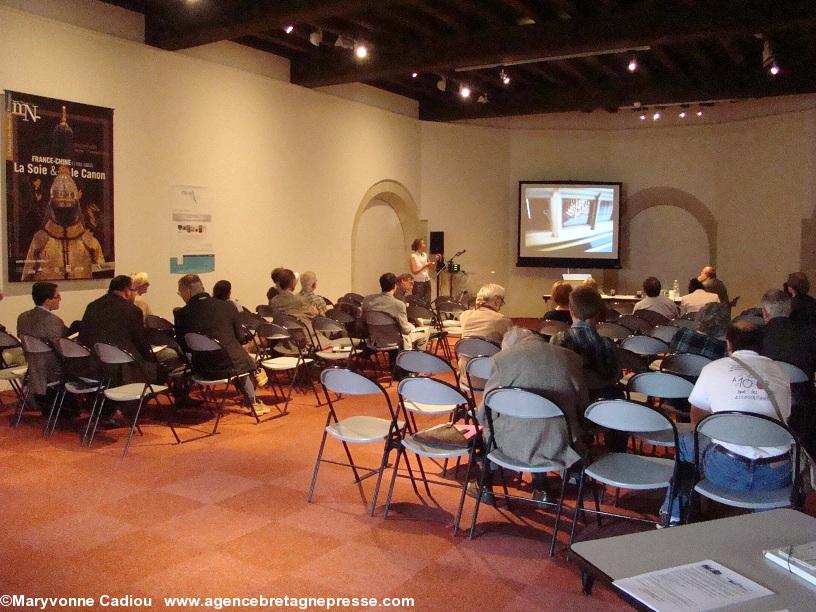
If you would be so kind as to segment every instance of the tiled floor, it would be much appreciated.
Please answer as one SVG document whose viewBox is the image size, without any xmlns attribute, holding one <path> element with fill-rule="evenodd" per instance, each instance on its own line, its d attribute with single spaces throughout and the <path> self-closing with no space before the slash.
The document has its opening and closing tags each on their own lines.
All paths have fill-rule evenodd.
<svg viewBox="0 0 816 612">
<path fill-rule="evenodd" d="M 562 549 L 553 560 L 547 552 L 552 516 L 524 510 L 519 517 L 483 505 L 479 520 L 479 536 L 472 541 L 450 533 L 458 492 L 437 486 L 429 506 L 416 498 L 407 480 L 398 479 L 391 516 L 383 521 L 386 480 L 375 517 L 366 515 L 375 478 L 363 481 L 362 489 L 353 484 L 349 469 L 323 464 L 313 504 L 305 501 L 326 411 L 314 405 L 314 395 L 296 395 L 288 416 L 259 424 L 235 408 L 222 422 L 218 435 L 178 445 L 163 425 L 145 425 L 143 437 L 135 437 L 128 458 L 121 458 L 126 429 L 103 431 L 90 450 L 79 445 L 76 423 L 62 423 L 51 441 L 42 436 L 39 416 L 28 413 L 18 429 L 9 428 L 9 408 L 0 419 L 0 592 L 42 596 L 144 595 L 153 597 L 154 606 L 163 607 L 163 596 L 414 596 L 418 610 L 448 610 L 472 607 L 494 610 L 626 609 L 608 587 L 598 584 L 592 597 L 581 595 L 579 570 Z M 376 449 L 352 448 L 361 463 L 375 465 L 379 457 Z M 207 425 L 179 429 L 183 439 L 197 436 Z M 611 534 L 634 528 L 620 521 L 603 532 Z M 327 457 L 341 459 L 342 449 L 329 441 Z M 357 404 L 362 413 L 377 413 L 375 402 Z M 463 520 L 469 524 L 473 501 L 468 499 Z M 344 400 L 345 409 L 353 409 L 352 400 Z M 644 505 L 655 509 L 654 498 Z"/>
</svg>

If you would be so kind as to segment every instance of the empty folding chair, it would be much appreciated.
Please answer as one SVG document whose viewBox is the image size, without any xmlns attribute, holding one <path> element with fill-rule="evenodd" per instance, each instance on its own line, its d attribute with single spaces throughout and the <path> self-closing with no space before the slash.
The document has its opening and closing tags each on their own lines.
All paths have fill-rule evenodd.
<svg viewBox="0 0 816 612">
<path fill-rule="evenodd" d="M 328 368 L 321 372 L 320 379 L 328 406 L 328 412 L 307 498 L 308 503 L 312 501 L 321 462 L 350 467 L 357 483 L 373 475 L 377 476 L 369 514 L 373 517 L 383 473 L 387 465 L 391 450 L 397 448 L 400 436 L 399 430 L 404 425 L 397 422 L 397 414 L 386 391 L 377 383 L 347 369 L 337 368 Z M 381 410 L 382 416 L 375 416 L 356 414 L 342 418 L 338 417 L 338 411 L 362 396 L 381 396 L 387 410 Z M 369 468 L 361 467 L 355 463 L 348 444 L 370 444 L 382 442 L 383 446 L 381 461 L 378 468 Z M 323 457 L 326 442 L 329 436 L 339 441 L 344 450 L 349 463 L 325 459 Z M 344 396 L 343 400 L 332 400 L 331 393 L 337 397 Z M 360 471 L 365 472 L 361 477 Z"/>
<path fill-rule="evenodd" d="M 458 531 L 467 485 L 470 475 L 478 436 L 476 425 L 467 426 L 459 444 L 429 441 L 429 432 L 408 433 L 407 429 L 408 415 L 406 402 L 424 405 L 449 406 L 453 405 L 469 409 L 471 418 L 476 424 L 476 417 L 468 400 L 458 389 L 445 382 L 425 377 L 405 378 L 399 383 L 398 394 L 406 424 L 401 429 L 402 438 L 399 443 L 384 513 L 384 519 L 388 516 L 396 479 L 403 454 L 409 469 L 409 477 L 416 492 L 416 483 L 407 453 L 415 455 L 426 493 L 431 496 L 429 484 L 437 484 L 461 489 L 459 502 L 454 521 L 454 536 Z M 422 457 L 438 460 L 457 459 L 468 456 L 465 478 L 461 486 L 438 480 L 432 481 L 428 479 L 421 461 Z M 448 424 L 442 424 L 431 429 L 448 428 Z M 458 430 L 457 426 L 450 426 Z"/>
<path fill-rule="evenodd" d="M 645 321 L 653 326 L 666 325 L 670 324 L 670 319 L 659 313 L 658 312 L 646 309 L 641 309 L 631 313 L 635 316 Z"/>
<path fill-rule="evenodd" d="M 89 414 L 94 414 L 96 406 L 100 400 L 99 393 L 101 376 L 97 370 L 90 350 L 76 341 L 68 338 L 59 338 L 54 348 L 61 359 L 63 382 L 60 395 L 58 399 L 50 433 L 52 435 L 66 398 L 70 394 L 77 402 L 82 401 L 90 404 Z M 89 433 L 92 419 L 89 417 L 80 442 L 84 443 Z M 88 373 L 93 373 L 93 376 L 84 376 L 80 374 L 83 364 L 93 364 L 93 368 L 86 368 Z"/>
<path fill-rule="evenodd" d="M 110 376 L 101 387 L 102 398 L 97 407 L 94 424 L 88 442 L 90 448 L 106 402 L 131 403 L 138 402 L 122 456 L 126 457 L 134 433 L 139 427 L 139 419 L 145 401 L 156 400 L 158 395 L 162 394 L 166 395 L 172 404 L 172 397 L 168 392 L 168 387 L 147 382 L 140 382 L 125 384 L 114 387 L 110 387 L 111 379 Z M 119 367 L 129 364 L 133 364 L 141 371 L 139 364 L 130 353 L 120 348 L 105 343 L 96 343 L 94 347 L 94 352 L 101 363 L 106 366 L 112 367 Z M 177 443 L 181 443 L 177 433 L 169 419 L 167 424 L 170 428 Z M 144 372 L 140 372 L 145 379 Z"/>
<path fill-rule="evenodd" d="M 484 398 L 485 417 L 489 440 L 483 462 L 469 536 L 473 538 L 482 495 L 486 488 L 486 476 L 491 470 L 491 466 L 522 473 L 543 474 L 550 472 L 558 472 L 562 479 L 561 491 L 557 503 L 508 495 L 505 490 L 505 497 L 539 505 L 554 505 L 556 509 L 555 524 L 550 546 L 550 557 L 554 554 L 566 486 L 570 472 L 580 465 L 580 454 L 573 448 L 574 440 L 570 429 L 569 422 L 560 408 L 550 400 L 530 391 L 517 388 L 502 387 L 489 391 Z M 552 437 L 565 434 L 564 444 L 572 449 L 578 459 L 570 465 L 565 465 L 559 461 L 550 461 L 533 464 L 519 462 L 506 453 L 496 439 L 494 428 L 494 414 L 517 419 L 525 419 L 548 420 L 548 438 L 552 431 Z M 577 505 L 572 520 L 577 518 Z M 564 425 L 564 431 L 559 427 L 561 421 Z M 596 497 L 596 510 L 600 509 Z"/>
<path fill-rule="evenodd" d="M 477 393 L 482 393 L 491 374 L 492 370 L 492 361 L 490 357 L 480 356 L 469 360 L 466 367 L 466 376 L 468 388 L 473 406 L 478 405 Z"/>
<path fill-rule="evenodd" d="M 660 370 L 664 372 L 668 372 L 685 378 L 691 382 L 695 382 L 703 368 L 713 360 L 704 356 L 692 353 L 672 353 L 664 357 L 661 362 Z"/>
<path fill-rule="evenodd" d="M 548 338 L 549 338 L 561 332 L 567 331 L 570 326 L 566 323 L 562 321 L 548 320 L 542 320 L 538 333 Z"/>
<path fill-rule="evenodd" d="M 588 476 L 596 482 L 618 488 L 636 490 L 656 490 L 669 488 L 672 500 L 675 494 L 673 484 L 678 468 L 677 460 L 629 453 L 616 452 L 609 453 L 590 463 L 584 467 L 579 483 L 577 506 L 581 506 L 583 499 L 585 476 Z M 673 448 L 677 449 L 677 431 L 672 421 L 658 411 L 643 405 L 626 400 L 603 400 L 592 404 L 584 412 L 584 418 L 595 424 L 608 429 L 633 434 L 668 431 L 674 439 Z M 654 522 L 636 517 L 601 511 L 600 514 L 644 522 Z M 570 538 L 570 546 L 574 540 L 576 521 L 573 522 Z"/>
<path fill-rule="evenodd" d="M 319 350 L 315 352 L 315 357 L 325 364 L 337 364 L 341 362 L 350 362 L 356 355 L 356 347 L 349 335 L 345 326 L 331 318 L 318 316 L 313 319 L 312 324 L 314 332 L 320 337 L 331 343 L 331 347 Z"/>
<path fill-rule="evenodd" d="M 273 386 L 277 384 L 284 401 L 284 408 L 278 412 L 285 414 L 301 370 L 313 362 L 312 358 L 304 356 L 301 349 L 304 339 L 294 337 L 288 328 L 272 323 L 265 323 L 258 326 L 257 330 L 257 337 L 263 344 L 264 348 L 259 353 L 259 364 L 268 375 Z M 283 383 L 277 378 L 280 373 L 287 374 L 289 381 L 288 387 L 285 391 Z M 286 354 L 276 354 L 276 349 L 280 346 L 286 349 Z M 289 354 L 294 348 L 295 354 Z"/>
<path fill-rule="evenodd" d="M 675 335 L 679 332 L 680 328 L 672 325 L 655 325 L 647 334 L 647 335 L 660 340 L 670 345 Z"/>
<path fill-rule="evenodd" d="M 739 508 L 755 510 L 767 510 L 791 506 L 796 507 L 799 496 L 799 462 L 801 449 L 795 434 L 784 424 L 773 418 L 756 414 L 731 411 L 714 413 L 699 421 L 695 430 L 695 462 L 701 478 L 694 487 L 695 493 L 720 503 Z M 783 447 L 790 450 L 791 472 L 791 484 L 779 489 L 746 491 L 727 488 L 714 483 L 706 476 L 701 445 L 699 439 L 701 435 L 721 443 L 744 446 Z"/>
<path fill-rule="evenodd" d="M 4 330 L 0 330 L 0 369 L 0 381 L 4 381 L 8 383 L 14 392 L 17 399 L 17 409 L 21 411 L 24 410 L 28 400 L 25 393 L 24 384 L 28 368 L 26 364 L 16 365 L 12 365 L 6 362 L 4 351 L 15 349 L 21 349 L 21 344 L 18 339 Z"/>
<path fill-rule="evenodd" d="M 402 349 L 404 343 L 402 334 L 397 320 L 387 313 L 370 310 L 365 313 L 364 317 L 367 333 L 366 346 L 371 353 L 374 366 L 381 374 L 383 378 L 389 377 L 393 361 L 398 351 Z M 380 360 L 383 356 L 386 360 L 385 364 Z"/>
<path fill-rule="evenodd" d="M 603 337 L 607 337 L 615 341 L 619 341 L 629 337 L 632 333 L 629 329 L 616 323 L 606 322 L 601 322 L 596 328 L 599 335 Z"/>
<path fill-rule="evenodd" d="M 629 336 L 621 341 L 621 347 L 624 349 L 646 357 L 654 357 L 660 354 L 667 353 L 669 349 L 668 344 L 659 339 L 648 336 Z"/>
<path fill-rule="evenodd" d="M 409 303 L 407 309 L 407 317 L 412 324 L 422 327 L 428 327 L 430 331 L 428 351 L 438 353 L 440 348 L 445 359 L 451 360 L 452 356 L 451 350 L 447 340 L 447 333 L 444 329 L 437 315 L 419 300 L 419 302 Z"/>
<path fill-rule="evenodd" d="M 431 377 L 447 375 L 453 378 L 454 384 L 458 384 L 458 375 L 450 364 L 432 353 L 416 350 L 408 350 L 399 352 L 395 361 L 395 368 L 399 367 L 413 376 L 427 376 Z M 457 405 L 437 405 L 433 404 L 427 405 L 409 400 L 405 400 L 405 407 L 409 414 L 413 431 L 417 431 L 414 414 L 429 416 L 442 414 L 451 415 L 453 420 L 466 415 L 462 414 L 453 414 Z"/>
<path fill-rule="evenodd" d="M 621 316 L 615 323 L 629 329 L 631 333 L 646 334 L 654 326 L 642 318 L 629 314 Z"/>
<path fill-rule="evenodd" d="M 472 337 L 463 338 L 456 343 L 454 350 L 457 360 L 461 357 L 472 358 L 479 356 L 492 356 L 500 351 L 501 347 L 495 343 L 483 338 Z"/>
<path fill-rule="evenodd" d="M 809 381 L 809 378 L 806 373 L 797 366 L 787 362 L 781 361 L 775 362 L 787 373 L 790 379 L 790 385 L 805 383 Z"/>
<path fill-rule="evenodd" d="M 693 388 L 693 384 L 681 377 L 665 372 L 646 372 L 634 376 L 628 381 L 627 392 L 630 400 L 634 400 L 633 394 L 641 394 L 646 399 L 656 399 L 661 401 L 657 407 L 665 413 L 688 417 L 688 411 L 669 407 L 663 404 L 662 400 L 687 400 Z M 675 445 L 671 432 L 667 430 L 636 434 L 636 437 L 654 446 L 670 447 Z M 690 423 L 676 423 L 675 426 L 679 433 L 692 430 Z"/>
</svg>

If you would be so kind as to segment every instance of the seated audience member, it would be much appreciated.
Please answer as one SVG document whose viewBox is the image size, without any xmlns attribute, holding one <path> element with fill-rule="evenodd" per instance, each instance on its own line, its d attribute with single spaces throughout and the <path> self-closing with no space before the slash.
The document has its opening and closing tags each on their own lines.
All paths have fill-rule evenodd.
<svg viewBox="0 0 816 612">
<path fill-rule="evenodd" d="M 613 341 L 608 338 L 600 336 L 596 329 L 598 323 L 605 317 L 605 305 L 599 293 L 589 286 L 582 285 L 573 290 L 569 297 L 570 311 L 573 323 L 569 330 L 558 333 L 551 338 L 552 343 L 571 350 L 582 357 L 584 375 L 591 397 L 619 397 L 617 389 L 620 372 Z"/>
<path fill-rule="evenodd" d="M 561 408 L 569 422 L 572 434 L 576 441 L 580 441 L 582 431 L 580 420 L 589 402 L 589 395 L 585 384 L 582 358 L 574 352 L 549 343 L 544 337 L 525 329 L 514 328 L 505 335 L 502 350 L 492 358 L 492 371 L 485 388 L 485 393 L 493 389 L 506 386 L 523 388 L 542 394 Z M 511 461 L 536 465 L 557 461 L 569 466 L 580 456 L 570 448 L 566 425 L 562 419 L 549 419 L 533 420 L 493 414 L 492 419 L 497 442 Z M 546 501 L 548 497 L 547 474 L 533 474 L 534 498 Z M 478 417 L 485 427 L 485 436 L 489 438 L 489 430 L 485 421 L 484 406 L 479 406 Z"/>
<path fill-rule="evenodd" d="M 597 291 L 599 291 L 597 281 L 591 275 L 582 282 L 582 286 L 587 287 L 588 287 Z"/>
<path fill-rule="evenodd" d="M 571 285 L 563 281 L 556 281 L 553 285 L 551 291 L 551 295 L 555 308 L 545 313 L 542 319 L 546 320 L 561 321 L 571 326 L 572 320 L 569 310 L 569 296 L 573 289 Z"/>
<path fill-rule="evenodd" d="M 114 376 L 114 384 L 146 381 L 155 383 L 158 379 L 158 370 L 156 360 L 145 333 L 142 311 L 131 302 L 135 293 L 130 276 L 120 275 L 110 281 L 108 293 L 87 305 L 80 327 L 79 342 L 90 349 L 97 343 L 107 343 L 129 352 L 136 359 L 135 364 L 122 368 L 120 380 L 119 375 Z"/>
<path fill-rule="evenodd" d="M 491 283 L 481 287 L 477 294 L 474 308 L 461 313 L 460 320 L 462 330 L 461 334 L 463 338 L 470 337 L 481 337 L 500 345 L 504 335 L 512 326 L 512 321 L 507 317 L 501 314 L 500 310 L 505 303 L 505 290 L 502 286 Z"/>
<path fill-rule="evenodd" d="M 703 268 L 697 278 L 702 284 L 704 289 L 708 292 L 715 293 L 721 302 L 726 303 L 729 301 L 727 289 L 725 285 L 721 280 L 717 278 L 716 267 L 709 265 Z"/>
<path fill-rule="evenodd" d="M 147 291 L 150 285 L 148 274 L 145 272 L 137 272 L 130 275 L 133 282 L 134 296 L 133 302 L 142 312 L 144 318 L 153 314 L 148 303 L 142 297 Z"/>
<path fill-rule="evenodd" d="M 234 306 L 236 310 L 240 312 L 241 309 L 236 300 L 231 299 L 231 283 L 227 280 L 218 280 L 213 286 L 213 293 L 212 297 L 226 302 Z"/>
<path fill-rule="evenodd" d="M 679 309 L 680 316 L 696 313 L 706 304 L 720 301 L 718 296 L 714 293 L 707 292 L 700 281 L 696 278 L 692 278 L 689 282 L 688 291 L 689 293 L 681 298 Z"/>
<path fill-rule="evenodd" d="M 712 359 L 719 359 L 726 356 L 727 350 L 725 338 L 730 322 L 730 309 L 721 302 L 714 302 L 705 305 L 697 314 L 695 318 L 698 324 L 698 332 L 687 328 L 680 328 L 670 343 L 669 353 L 695 353 Z"/>
<path fill-rule="evenodd" d="M 677 318 L 679 313 L 678 307 L 672 300 L 665 296 L 661 295 L 661 283 L 656 277 L 650 276 L 643 281 L 643 291 L 646 297 L 636 303 L 633 308 L 633 312 L 640 310 L 649 310 L 657 313 L 671 320 Z"/>
<path fill-rule="evenodd" d="M 713 362 L 704 367 L 690 395 L 691 417 L 693 425 L 709 414 L 724 411 L 738 411 L 758 414 L 778 419 L 777 410 L 785 421 L 789 419 L 791 408 L 790 382 L 786 373 L 770 358 L 758 355 L 762 345 L 762 329 L 747 320 L 740 320 L 730 326 L 727 333 L 728 356 Z M 733 445 L 703 438 L 700 442 L 703 471 L 706 478 L 716 485 L 738 491 L 772 490 L 788 486 L 791 482 L 792 467 L 789 447 L 782 447 Z M 691 478 L 681 478 L 680 489 L 671 509 L 671 522 L 675 524 L 681 519 L 681 509 L 687 509 Z M 680 435 L 678 454 L 679 461 L 687 464 L 694 464 L 694 431 Z M 668 494 L 660 514 L 665 522 L 670 502 Z M 681 473 L 693 473 L 692 467 L 685 465 Z"/>
<path fill-rule="evenodd" d="M 268 290 L 266 294 L 268 302 L 271 306 L 271 300 L 281 291 L 279 275 L 285 268 L 281 267 L 277 267 L 271 271 L 271 277 L 273 284 Z"/>
<path fill-rule="evenodd" d="M 404 347 L 407 349 L 412 347 L 423 348 L 427 342 L 429 337 L 428 329 L 417 328 L 408 321 L 406 304 L 394 297 L 398 278 L 392 273 L 385 273 L 379 277 L 379 282 L 382 292 L 365 296 L 362 305 L 362 314 L 364 319 L 367 312 L 372 311 L 383 312 L 393 317 L 397 322 L 403 338 Z"/>
<path fill-rule="evenodd" d="M 288 269 L 283 269 L 277 273 L 277 279 L 280 289 L 279 293 L 270 300 L 269 304 L 272 308 L 281 310 L 287 314 L 302 319 L 310 319 L 317 315 L 317 309 L 303 297 L 294 293 L 297 282 L 297 278 L 294 272 Z"/>
<path fill-rule="evenodd" d="M 398 284 L 395 293 L 395 297 L 400 300 L 407 303 L 407 296 L 413 294 L 414 279 L 410 273 L 404 273 L 398 276 Z M 425 304 L 426 308 L 429 305 Z"/>
<path fill-rule="evenodd" d="M 792 308 L 790 317 L 792 321 L 805 324 L 816 327 L 816 299 L 809 295 L 809 291 L 810 287 L 808 277 L 802 272 L 796 272 L 789 275 L 788 279 L 785 285 L 787 291 L 792 297 Z"/>
<path fill-rule="evenodd" d="M 32 287 L 32 297 L 36 307 L 20 314 L 17 320 L 17 336 L 31 336 L 44 341 L 53 347 L 57 340 L 68 335 L 69 331 L 60 317 L 52 312 L 59 308 L 61 297 L 57 284 L 50 282 L 35 282 Z M 44 415 L 48 412 L 53 396 L 49 398 L 48 383 L 60 380 L 61 372 L 59 359 L 55 351 L 47 353 L 33 354 L 27 355 L 28 371 L 28 387 Z"/>
<path fill-rule="evenodd" d="M 791 302 L 789 294 L 779 289 L 771 289 L 762 296 L 762 312 L 765 323 L 761 354 L 777 361 L 782 361 L 795 365 L 807 375 L 809 381 L 791 385 L 792 399 L 792 407 L 790 421 L 791 428 L 799 434 L 802 442 L 811 454 L 816 454 L 816 390 L 813 385 L 816 362 L 816 333 L 812 327 L 790 320 Z"/>
<path fill-rule="evenodd" d="M 178 342 L 186 351 L 185 333 L 199 333 L 216 339 L 226 352 L 226 359 L 213 358 L 207 359 L 200 354 L 193 356 L 193 367 L 206 375 L 215 379 L 224 378 L 232 374 L 250 373 L 240 379 L 240 388 L 249 403 L 254 404 L 256 414 L 261 415 L 269 412 L 269 408 L 256 400 L 253 374 L 257 367 L 255 361 L 241 345 L 242 330 L 237 310 L 225 301 L 211 297 L 205 290 L 200 278 L 192 273 L 181 277 L 178 282 L 178 292 L 186 305 L 174 312 L 176 336 Z"/>
<path fill-rule="evenodd" d="M 301 288 L 299 295 L 303 298 L 312 306 L 316 309 L 318 315 L 324 316 L 327 309 L 327 305 L 325 301 L 322 297 L 315 293 L 317 282 L 317 278 L 315 272 L 311 271 L 307 271 L 302 273 L 300 278 Z"/>
</svg>

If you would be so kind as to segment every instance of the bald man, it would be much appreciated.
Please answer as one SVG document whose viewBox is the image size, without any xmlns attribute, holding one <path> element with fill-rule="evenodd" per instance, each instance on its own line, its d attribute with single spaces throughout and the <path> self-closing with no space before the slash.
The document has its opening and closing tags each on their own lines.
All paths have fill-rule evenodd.
<svg viewBox="0 0 816 612">
<path fill-rule="evenodd" d="M 721 302 L 725 303 L 729 302 L 728 294 L 726 286 L 721 280 L 717 278 L 716 267 L 709 264 L 702 269 L 698 279 L 703 285 L 704 289 L 708 292 L 717 294 Z"/>
</svg>

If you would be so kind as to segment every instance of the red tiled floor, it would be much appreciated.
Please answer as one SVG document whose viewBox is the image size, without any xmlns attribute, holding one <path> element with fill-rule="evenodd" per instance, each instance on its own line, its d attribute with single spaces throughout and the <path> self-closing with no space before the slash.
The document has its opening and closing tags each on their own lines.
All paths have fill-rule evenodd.
<svg viewBox="0 0 816 612">
<path fill-rule="evenodd" d="M 313 504 L 305 502 L 326 413 L 311 394 L 296 394 L 288 416 L 258 425 L 241 412 L 229 412 L 219 427 L 220 434 L 176 445 L 164 425 L 147 424 L 144 437 L 135 436 L 128 458 L 120 458 L 127 432 L 124 428 L 100 433 L 91 449 L 80 447 L 75 425 L 64 423 L 50 440 L 42 436 L 39 417 L 28 414 L 17 430 L 7 427 L 9 408 L 0 417 L 0 592 L 18 592 L 34 596 L 113 593 L 151 596 L 159 608 L 161 596 L 414 596 L 417 610 L 451 610 L 474 606 L 494 610 L 626 609 L 608 586 L 598 583 L 591 599 L 581 594 L 579 568 L 564 553 L 569 517 L 554 560 L 547 555 L 553 516 L 530 508 L 513 512 L 482 505 L 475 540 L 451 534 L 460 489 L 432 486 L 433 498 L 417 498 L 408 480 L 397 479 L 390 518 L 382 518 L 391 471 L 386 469 L 374 518 L 367 514 L 376 479 L 370 477 L 357 486 L 349 468 L 322 464 Z M 644 528 L 618 520 L 600 530 L 591 525 L 580 537 L 599 537 Z M 352 446 L 355 459 L 362 465 L 377 466 L 383 448 L 379 445 Z M 201 436 L 212 424 L 198 419 L 199 425 L 178 428 L 183 440 Z M 345 403 L 343 410 L 380 413 L 381 405 L 357 400 Z M 631 508 L 655 511 L 658 498 L 632 500 Z M 330 440 L 325 458 L 344 460 L 342 447 Z M 474 500 L 466 498 L 462 527 L 469 527 Z M 429 472 L 439 478 L 440 468 L 426 463 Z"/>
</svg>

